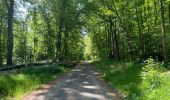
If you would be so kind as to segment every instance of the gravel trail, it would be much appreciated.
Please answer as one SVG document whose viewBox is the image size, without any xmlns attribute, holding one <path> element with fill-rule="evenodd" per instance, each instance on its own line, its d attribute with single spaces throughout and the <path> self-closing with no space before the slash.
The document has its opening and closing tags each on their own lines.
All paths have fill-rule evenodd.
<svg viewBox="0 0 170 100">
<path fill-rule="evenodd" d="M 30 94 L 22 99 L 23 100 L 120 100 L 119 96 L 117 94 L 113 88 L 106 83 L 101 79 L 101 75 L 99 71 L 93 66 L 87 63 L 83 63 L 78 65 L 74 69 L 69 72 L 55 81 L 48 85 L 44 85 L 43 87 L 38 90 L 34 91 Z"/>
</svg>

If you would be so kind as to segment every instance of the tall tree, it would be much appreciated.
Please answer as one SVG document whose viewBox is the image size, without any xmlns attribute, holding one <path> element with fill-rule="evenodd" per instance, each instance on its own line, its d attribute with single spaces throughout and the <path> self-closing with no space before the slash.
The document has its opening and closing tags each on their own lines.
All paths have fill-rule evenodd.
<svg viewBox="0 0 170 100">
<path fill-rule="evenodd" d="M 13 20 L 14 6 L 14 0 L 6 0 L 6 3 L 8 11 L 8 32 L 7 47 L 7 65 L 12 65 L 13 64 L 12 60 L 13 52 Z"/>
<path fill-rule="evenodd" d="M 165 20 L 164 9 L 164 5 L 163 0 L 159 0 L 160 6 L 160 11 L 162 26 L 162 38 L 163 42 L 162 40 L 163 44 L 163 52 L 164 54 L 163 53 L 165 62 L 167 61 L 167 35 L 165 29 Z"/>
</svg>

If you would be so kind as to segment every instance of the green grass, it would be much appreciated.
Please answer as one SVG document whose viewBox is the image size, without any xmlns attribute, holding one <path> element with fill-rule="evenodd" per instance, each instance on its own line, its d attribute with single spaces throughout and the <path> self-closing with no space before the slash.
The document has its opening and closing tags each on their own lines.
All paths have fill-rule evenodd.
<svg viewBox="0 0 170 100">
<path fill-rule="evenodd" d="M 132 62 L 115 62 L 111 60 L 105 59 L 103 60 L 102 60 L 95 62 L 96 66 L 101 70 L 103 74 L 103 78 L 109 83 L 115 87 L 119 92 L 123 98 L 123 99 L 134 100 L 169 100 L 170 96 L 170 73 L 162 73 L 160 73 L 164 75 L 165 79 L 164 77 L 163 82 L 160 86 L 153 90 L 148 88 L 146 84 L 147 82 L 144 81 L 141 76 L 142 70 L 142 65 Z"/>
<path fill-rule="evenodd" d="M 11 97 L 14 98 L 18 99 L 27 93 L 38 88 L 43 84 L 45 84 L 56 78 L 64 72 L 67 68 L 63 67 L 57 67 L 54 65 L 49 65 L 48 67 L 36 68 L 27 68 L 17 73 L 10 74 L 4 75 L 0 75 L 0 91 L 1 99 L 10 99 Z"/>
</svg>

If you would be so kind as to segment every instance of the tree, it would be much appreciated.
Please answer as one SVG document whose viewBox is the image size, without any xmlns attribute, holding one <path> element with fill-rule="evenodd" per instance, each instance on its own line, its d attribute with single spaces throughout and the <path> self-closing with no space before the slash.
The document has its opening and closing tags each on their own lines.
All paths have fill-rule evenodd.
<svg viewBox="0 0 170 100">
<path fill-rule="evenodd" d="M 159 0 L 160 6 L 160 11 L 162 26 L 162 37 L 163 47 L 163 51 L 164 55 L 163 53 L 164 57 L 165 62 L 167 62 L 167 35 L 165 29 L 165 23 L 164 10 L 164 5 L 163 0 Z"/>
<path fill-rule="evenodd" d="M 0 25 L 1 35 L 0 50 L 4 52 L 0 52 L 0 60 L 1 64 L 6 57 L 7 59 L 7 64 L 10 65 L 12 64 L 12 57 L 15 64 L 20 63 L 24 63 L 29 60 L 31 62 L 35 62 L 43 60 L 61 61 L 65 61 L 83 59 L 83 52 L 86 51 L 85 55 L 90 55 L 89 59 L 90 58 L 110 58 L 116 60 L 137 60 L 145 58 L 144 56 L 151 56 L 155 55 L 164 56 L 166 62 L 169 58 L 169 53 L 168 39 L 167 28 L 166 23 L 169 18 L 169 13 L 165 12 L 167 7 L 167 12 L 170 8 L 170 4 L 161 0 L 93 0 L 37 0 L 8 0 L 0 1 L 2 5 L 6 2 L 7 7 L 0 6 Z M 84 39 L 90 39 L 89 44 L 92 46 L 85 47 Z M 22 14 L 20 10 L 25 10 L 24 13 L 23 18 L 20 18 Z M 3 56 L 6 51 L 7 48 L 7 56 Z M 5 33 L 8 33 L 7 40 Z M 18 61 L 21 57 L 22 61 Z M 158 12 L 160 8 L 160 15 Z M 89 50 L 93 51 L 88 53 Z M 6 40 L 8 45 L 6 46 Z M 16 11 L 14 12 L 14 7 Z M 83 38 L 86 36 L 88 38 Z M 87 48 L 88 50 L 83 50 Z M 8 17 L 5 15 L 8 14 Z M 5 22 L 8 20 L 8 23 Z M 8 29 L 5 27 L 8 26 Z M 6 8 L 8 9 L 6 12 Z M 13 16 L 15 17 L 13 20 Z"/>
<path fill-rule="evenodd" d="M 7 65 L 11 65 L 14 63 L 12 63 L 13 49 L 13 20 L 14 6 L 14 0 L 6 0 L 6 3 L 8 11 L 8 33 L 7 48 Z"/>
</svg>

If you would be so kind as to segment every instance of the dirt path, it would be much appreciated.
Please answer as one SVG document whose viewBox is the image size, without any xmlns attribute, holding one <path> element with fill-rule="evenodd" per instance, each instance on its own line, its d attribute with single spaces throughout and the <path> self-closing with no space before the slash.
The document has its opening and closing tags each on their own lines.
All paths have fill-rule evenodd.
<svg viewBox="0 0 170 100">
<path fill-rule="evenodd" d="M 67 74 L 55 81 L 49 85 L 46 85 L 44 86 L 39 90 L 33 92 L 29 95 L 23 98 L 22 100 L 119 100 L 119 99 L 115 91 L 104 82 L 105 81 L 100 80 L 100 75 L 96 68 L 86 63 L 82 63 L 84 64 L 79 64 L 77 67 Z"/>
</svg>

